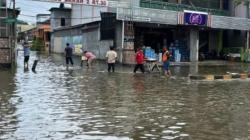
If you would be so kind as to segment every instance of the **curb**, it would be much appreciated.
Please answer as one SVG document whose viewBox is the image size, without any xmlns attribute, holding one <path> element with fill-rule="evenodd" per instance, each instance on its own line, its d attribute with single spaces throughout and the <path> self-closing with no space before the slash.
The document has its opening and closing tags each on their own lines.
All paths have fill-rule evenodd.
<svg viewBox="0 0 250 140">
<path fill-rule="evenodd" d="M 226 81 L 235 79 L 239 79 L 246 80 L 250 78 L 250 73 L 241 73 L 237 74 L 233 74 L 217 75 L 189 75 L 189 79 L 194 80 L 205 80 L 209 81 L 220 80 L 224 80 Z"/>
</svg>

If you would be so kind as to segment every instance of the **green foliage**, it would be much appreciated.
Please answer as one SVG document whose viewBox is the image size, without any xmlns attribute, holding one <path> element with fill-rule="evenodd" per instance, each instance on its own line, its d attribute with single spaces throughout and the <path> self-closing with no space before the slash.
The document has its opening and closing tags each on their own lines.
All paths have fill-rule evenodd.
<svg viewBox="0 0 250 140">
<path fill-rule="evenodd" d="M 242 62 L 246 62 L 249 56 L 250 52 L 250 50 L 248 49 L 241 48 L 240 52 L 241 60 Z"/>
<path fill-rule="evenodd" d="M 41 51 L 45 48 L 43 40 L 40 38 L 34 38 L 32 42 L 32 45 L 31 50 L 37 51 Z"/>
<path fill-rule="evenodd" d="M 237 6 L 241 4 L 242 3 L 244 3 L 245 4 L 250 2 L 250 0 L 233 0 L 235 6 Z"/>
<path fill-rule="evenodd" d="M 230 49 L 228 48 L 223 48 L 221 53 L 224 55 L 228 54 L 230 51 Z"/>
</svg>

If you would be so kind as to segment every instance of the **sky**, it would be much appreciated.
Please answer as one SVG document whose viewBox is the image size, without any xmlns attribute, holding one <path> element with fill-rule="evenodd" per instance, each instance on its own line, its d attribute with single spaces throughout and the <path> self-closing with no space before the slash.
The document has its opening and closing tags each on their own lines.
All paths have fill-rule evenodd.
<svg viewBox="0 0 250 140">
<path fill-rule="evenodd" d="M 16 8 L 20 8 L 21 12 L 18 18 L 19 19 L 27 22 L 31 24 L 36 22 L 36 15 L 39 14 L 48 14 L 51 12 L 47 11 L 52 7 L 59 7 L 59 3 L 54 3 L 42 2 L 30 0 L 16 0 Z M 9 2 L 8 2 L 8 6 L 9 4 Z M 8 1 L 11 1 L 9 0 Z"/>
</svg>

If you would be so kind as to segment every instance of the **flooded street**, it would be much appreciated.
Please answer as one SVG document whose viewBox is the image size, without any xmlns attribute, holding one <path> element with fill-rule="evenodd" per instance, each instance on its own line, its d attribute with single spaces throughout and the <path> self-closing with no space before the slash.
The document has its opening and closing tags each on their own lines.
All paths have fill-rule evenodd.
<svg viewBox="0 0 250 140">
<path fill-rule="evenodd" d="M 64 64 L 64 58 L 60 55 L 38 55 L 32 54 L 29 71 L 24 71 L 22 54 L 20 52 L 16 69 L 12 71 L 0 71 L 0 139 L 21 140 L 32 140 L 36 139 L 40 140 L 52 139 L 57 140 L 68 139 L 73 140 L 77 139 L 98 140 L 133 140 L 153 139 L 158 140 L 162 139 L 171 140 L 250 140 L 250 80 L 215 81 L 211 82 L 203 81 L 190 81 L 187 76 L 192 68 L 187 66 L 179 67 L 171 67 L 176 78 L 168 79 L 157 73 L 145 74 L 132 74 L 133 67 L 125 66 L 118 66 L 116 73 L 107 73 L 105 62 L 96 62 L 92 69 L 81 68 L 77 66 L 66 71 Z M 220 73 L 228 71 L 236 72 L 247 70 L 248 66 L 239 67 L 240 63 L 226 67 L 216 66 L 208 68 L 204 67 L 199 68 L 199 72 L 203 73 L 216 72 Z M 36 57 L 40 59 L 35 73 L 30 70 L 33 62 Z"/>
</svg>

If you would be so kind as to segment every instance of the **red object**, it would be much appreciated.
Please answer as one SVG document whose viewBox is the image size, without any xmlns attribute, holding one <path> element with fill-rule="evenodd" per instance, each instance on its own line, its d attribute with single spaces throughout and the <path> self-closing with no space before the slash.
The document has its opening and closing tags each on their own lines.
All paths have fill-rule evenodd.
<svg viewBox="0 0 250 140">
<path fill-rule="evenodd" d="M 137 64 L 143 64 L 144 62 L 144 55 L 142 50 L 139 50 L 136 54 L 136 60 Z"/>
</svg>

